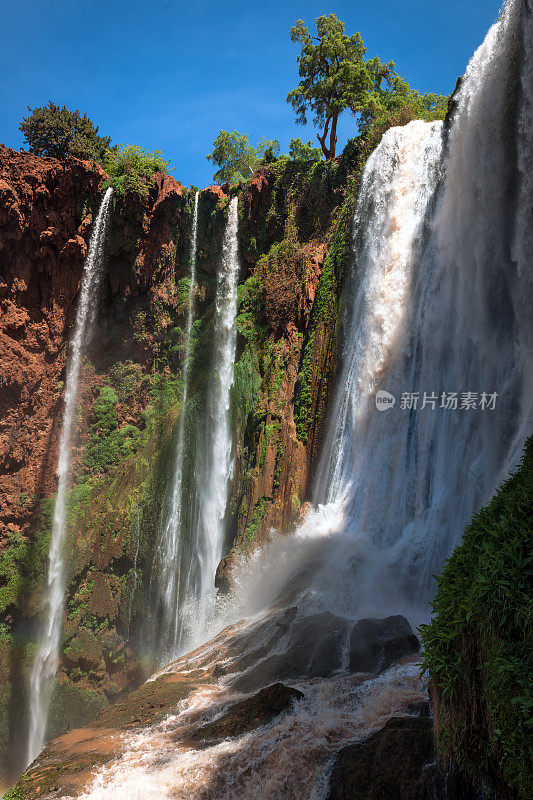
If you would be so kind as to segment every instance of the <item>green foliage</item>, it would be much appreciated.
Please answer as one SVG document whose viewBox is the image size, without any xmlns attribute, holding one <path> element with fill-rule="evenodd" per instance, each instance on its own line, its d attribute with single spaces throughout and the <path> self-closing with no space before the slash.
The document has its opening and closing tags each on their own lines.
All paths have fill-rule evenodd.
<svg viewBox="0 0 533 800">
<path fill-rule="evenodd" d="M 349 36 L 344 33 L 344 24 L 333 14 L 316 18 L 316 37 L 312 36 L 301 19 L 290 30 L 291 41 L 300 44 L 301 50 L 298 60 L 300 84 L 288 94 L 287 100 L 295 110 L 297 124 L 307 124 L 307 112 L 312 112 L 314 124 L 322 128 L 323 132 L 317 136 L 326 159 L 334 159 L 336 150 L 336 132 L 339 115 L 348 108 L 354 113 L 360 111 L 373 87 L 394 75 L 394 63 L 382 64 L 377 56 L 373 59 L 365 60 L 366 48 L 359 33 Z M 329 134 L 329 144 L 325 143 Z"/>
<path fill-rule="evenodd" d="M 1 800 L 22 800 L 20 785 L 18 782 L 17 784 L 9 788 L 3 795 Z"/>
<path fill-rule="evenodd" d="M 92 159 L 101 163 L 110 144 L 111 138 L 98 135 L 98 129 L 86 115 L 81 116 L 79 110 L 69 111 L 65 106 L 61 107 L 50 101 L 47 106 L 32 108 L 28 107 L 30 115 L 22 119 L 18 129 L 24 134 L 24 141 L 28 144 L 30 151 L 39 156 L 63 159 L 70 155 L 83 159 Z"/>
<path fill-rule="evenodd" d="M 311 161 L 316 162 L 320 161 L 322 157 L 321 149 L 313 146 L 310 140 L 305 144 L 299 137 L 294 139 L 291 139 L 289 147 L 289 156 L 294 161 L 307 162 Z"/>
<path fill-rule="evenodd" d="M 48 736 L 53 737 L 63 733 L 68 726 L 75 728 L 81 727 L 91 721 L 107 704 L 106 700 L 98 693 L 89 689 L 74 684 L 67 680 L 55 681 L 50 707 L 48 723 Z"/>
<path fill-rule="evenodd" d="M 104 386 L 101 390 L 92 410 L 92 423 L 90 428 L 91 434 L 85 457 L 86 466 L 101 472 L 136 450 L 140 439 L 140 430 L 134 425 L 124 425 L 118 428 L 118 420 L 115 408 L 119 398 L 114 389 L 109 386 Z"/>
<path fill-rule="evenodd" d="M 222 129 L 213 143 L 213 152 L 206 156 L 207 160 L 212 161 L 218 168 L 214 175 L 214 181 L 221 183 L 228 182 L 232 183 L 250 176 L 258 166 L 259 160 L 255 148 L 251 146 L 247 133 L 241 134 L 236 130 L 231 133 Z"/>
<path fill-rule="evenodd" d="M 453 553 L 439 579 L 431 623 L 421 628 L 425 652 L 425 669 L 429 672 L 435 699 L 435 716 L 439 747 L 470 775 L 491 784 L 495 791 L 507 797 L 528 798 L 533 778 L 532 727 L 533 698 L 531 680 L 533 669 L 532 625 L 533 621 L 533 437 L 526 444 L 522 464 L 518 472 L 506 481 L 489 504 L 474 516 L 464 535 L 462 543 Z"/>
<path fill-rule="evenodd" d="M 0 554 L 0 612 L 4 613 L 10 606 L 18 606 L 21 600 L 34 590 L 43 578 L 47 555 L 53 510 L 53 500 L 43 500 L 36 516 L 36 529 L 31 538 L 27 537 L 17 531 L 7 531 Z"/>
<path fill-rule="evenodd" d="M 344 274 L 351 252 L 351 213 L 352 207 L 349 202 L 344 209 L 331 243 L 330 249 L 324 263 L 308 327 L 308 331 L 301 358 L 295 395 L 295 419 L 297 435 L 302 442 L 307 443 L 312 420 L 311 416 L 313 375 L 315 367 L 317 336 L 319 332 L 323 334 L 326 330 L 335 330 L 338 322 L 338 309 L 337 286 L 338 276 Z"/>
<path fill-rule="evenodd" d="M 256 147 L 252 146 L 246 133 L 241 134 L 236 130 L 231 133 L 222 129 L 213 143 L 213 152 L 205 157 L 212 162 L 219 168 L 214 175 L 214 180 L 219 183 L 229 182 L 234 183 L 247 178 L 261 165 L 273 163 L 278 158 L 280 149 L 279 141 L 262 138 Z"/>
<path fill-rule="evenodd" d="M 396 118 L 403 117 L 401 123 L 413 119 L 421 119 L 425 121 L 441 120 L 445 117 L 448 106 L 448 95 L 444 95 L 429 93 L 421 94 L 416 90 L 411 88 L 407 82 L 396 74 L 392 74 L 386 82 L 377 82 L 373 88 L 359 108 L 358 124 L 360 131 L 367 131 L 373 126 L 383 126 L 390 122 L 396 125 Z"/>
<path fill-rule="evenodd" d="M 298 59 L 300 84 L 288 93 L 287 100 L 295 110 L 297 124 L 306 124 L 309 111 L 313 114 L 313 123 L 323 130 L 317 136 L 326 159 L 334 159 L 336 151 L 338 117 L 347 109 L 356 117 L 360 132 L 366 131 L 373 124 L 382 124 L 386 118 L 399 115 L 400 110 L 410 108 L 410 118 L 442 119 L 446 113 L 447 96 L 430 94 L 420 95 L 397 75 L 394 62 L 382 63 L 378 56 L 366 60 L 366 48 L 360 34 L 347 35 L 344 31 L 345 25 L 333 14 L 316 18 L 316 36 L 312 36 L 301 19 L 290 30 L 290 39 L 301 47 Z"/>
<path fill-rule="evenodd" d="M 274 162 L 279 158 L 280 152 L 280 145 L 278 140 L 270 140 L 262 138 L 256 148 L 256 154 L 260 160 L 259 165 L 266 165 Z"/>
<path fill-rule="evenodd" d="M 252 516 L 245 529 L 245 537 L 248 542 L 253 541 L 258 533 L 259 527 L 266 513 L 266 504 L 272 499 L 266 496 L 262 496 L 257 502 L 253 511 Z"/>
<path fill-rule="evenodd" d="M 145 197 L 148 193 L 153 176 L 156 172 L 167 172 L 171 170 L 170 161 L 166 160 L 162 151 L 157 150 L 152 153 L 139 146 L 120 144 L 114 148 L 106 151 L 104 162 L 104 167 L 111 179 L 104 185 L 104 189 L 111 185 L 118 195 L 130 193 Z"/>
</svg>

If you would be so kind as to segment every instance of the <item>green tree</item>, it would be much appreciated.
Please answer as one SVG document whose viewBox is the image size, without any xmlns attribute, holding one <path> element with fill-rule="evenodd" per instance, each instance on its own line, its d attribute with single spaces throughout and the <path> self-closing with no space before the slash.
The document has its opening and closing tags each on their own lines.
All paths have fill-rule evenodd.
<svg viewBox="0 0 533 800">
<path fill-rule="evenodd" d="M 316 36 L 312 36 L 301 19 L 290 30 L 291 40 L 302 47 L 298 59 L 300 84 L 288 94 L 287 100 L 295 110 L 297 124 L 307 124 L 307 112 L 313 112 L 313 122 L 323 130 L 316 135 L 327 160 L 335 157 L 337 138 L 337 125 L 340 114 L 348 109 L 355 113 L 359 112 L 364 106 L 369 93 L 384 80 L 391 78 L 394 73 L 394 63 L 382 64 L 377 56 L 373 59 L 365 60 L 366 48 L 359 32 L 350 36 L 344 33 L 344 23 L 333 14 L 316 18 Z"/>
<path fill-rule="evenodd" d="M 114 148 L 107 151 L 104 160 L 104 167 L 110 177 L 109 182 L 105 185 L 111 185 L 117 194 L 134 193 L 143 196 L 147 195 L 149 190 L 149 184 L 155 172 L 167 172 L 171 170 L 170 161 L 166 160 L 162 151 L 157 150 L 152 153 L 139 146 L 120 144 Z"/>
<path fill-rule="evenodd" d="M 278 140 L 270 140 L 263 137 L 256 148 L 256 154 L 260 160 L 261 165 L 275 162 L 280 157 L 280 144 Z"/>
<path fill-rule="evenodd" d="M 307 113 L 313 113 L 313 123 L 322 129 L 317 136 L 326 160 L 335 158 L 337 139 L 337 125 L 340 114 L 347 110 L 355 116 L 360 134 L 374 125 L 385 126 L 416 118 L 428 120 L 443 118 L 446 111 L 448 96 L 429 93 L 421 95 L 397 74 L 394 62 L 382 63 L 378 56 L 366 60 L 366 48 L 360 34 L 346 35 L 344 23 L 332 14 L 316 18 L 316 36 L 312 36 L 301 19 L 289 30 L 292 41 L 300 44 L 301 50 L 298 59 L 300 84 L 287 95 L 287 100 L 295 110 L 297 124 L 307 124 Z"/>
<path fill-rule="evenodd" d="M 317 162 L 321 160 L 322 154 L 321 149 L 313 146 L 310 140 L 305 144 L 299 137 L 294 139 L 291 139 L 289 147 L 289 155 L 292 160 L 305 162 L 312 161 Z"/>
<path fill-rule="evenodd" d="M 30 115 L 22 119 L 19 128 L 23 134 L 30 151 L 42 157 L 52 157 L 63 159 L 70 155 L 83 159 L 92 159 L 101 163 L 112 139 L 98 135 L 99 128 L 95 126 L 85 113 L 82 117 L 79 110 L 69 111 L 65 106 L 61 107 L 50 101 L 47 106 L 34 108 L 28 107 Z"/>
<path fill-rule="evenodd" d="M 252 146 L 246 133 L 241 134 L 236 130 L 231 133 L 222 129 L 213 143 L 213 152 L 205 157 L 214 163 L 218 168 L 214 175 L 214 180 L 219 183 L 229 182 L 233 183 L 241 179 L 246 179 L 262 164 L 272 163 L 278 158 L 280 149 L 279 141 L 262 138 L 256 147 Z"/>
<path fill-rule="evenodd" d="M 213 152 L 205 157 L 214 163 L 218 168 L 214 175 L 214 180 L 220 183 L 228 182 L 232 183 L 242 178 L 246 178 L 253 173 L 259 163 L 255 148 L 251 146 L 247 133 L 241 134 L 236 130 L 232 132 L 221 130 L 213 143 Z"/>
</svg>

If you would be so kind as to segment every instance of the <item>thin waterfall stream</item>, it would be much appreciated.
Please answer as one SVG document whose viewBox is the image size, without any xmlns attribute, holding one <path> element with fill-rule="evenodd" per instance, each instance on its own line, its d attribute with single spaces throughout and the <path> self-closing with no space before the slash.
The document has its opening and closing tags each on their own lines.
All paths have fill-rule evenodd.
<svg viewBox="0 0 533 800">
<path fill-rule="evenodd" d="M 66 509 L 74 417 L 78 399 L 80 374 L 84 355 L 94 321 L 94 303 L 101 275 L 107 221 L 109 217 L 112 189 L 107 188 L 95 221 L 84 266 L 79 300 L 71 342 L 66 372 L 64 407 L 59 446 L 57 473 L 58 479 L 48 560 L 48 574 L 44 602 L 44 620 L 37 651 L 30 675 L 30 720 L 27 763 L 31 763 L 41 750 L 46 740 L 48 713 L 58 662 L 58 652 L 61 633 L 64 602 L 64 564 L 63 547 L 67 530 Z"/>
<path fill-rule="evenodd" d="M 218 271 L 211 381 L 208 391 L 207 409 L 202 445 L 197 466 L 196 479 L 199 502 L 199 512 L 192 539 L 192 552 L 186 577 L 185 596 L 190 605 L 183 613 L 188 614 L 179 648 L 191 646 L 203 638 L 216 595 L 214 584 L 215 572 L 222 553 L 227 496 L 232 467 L 232 436 L 230 424 L 230 399 L 233 382 L 236 341 L 237 285 L 239 274 L 238 239 L 238 196 L 230 200 L 222 248 L 221 266 Z"/>
<path fill-rule="evenodd" d="M 187 409 L 192 341 L 192 330 L 194 318 L 194 301 L 196 276 L 199 192 L 195 192 L 190 255 L 190 269 L 187 318 L 185 337 L 185 353 L 182 374 L 182 396 L 176 443 L 175 459 L 170 497 L 163 507 L 166 513 L 166 520 L 162 531 L 160 551 L 160 574 L 158 578 L 162 600 L 162 611 L 165 621 L 163 632 L 164 640 L 158 643 L 160 652 L 174 652 L 179 642 L 181 623 L 179 608 L 180 598 L 187 595 L 188 585 L 182 585 L 182 578 L 187 566 L 185 561 L 188 556 L 183 538 L 183 487 L 185 452 L 186 443 L 185 439 L 187 416 Z"/>
</svg>

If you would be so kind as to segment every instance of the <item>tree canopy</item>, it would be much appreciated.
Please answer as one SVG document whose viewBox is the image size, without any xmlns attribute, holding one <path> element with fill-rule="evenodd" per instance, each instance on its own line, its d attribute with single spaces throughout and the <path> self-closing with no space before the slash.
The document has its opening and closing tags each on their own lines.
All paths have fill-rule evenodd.
<svg viewBox="0 0 533 800">
<path fill-rule="evenodd" d="M 289 149 L 289 156 L 291 160 L 296 161 L 307 162 L 312 161 L 316 162 L 320 161 L 322 157 L 322 153 L 321 149 L 313 146 L 310 140 L 305 144 L 300 138 L 294 138 L 290 140 Z"/>
<path fill-rule="evenodd" d="M 139 146 L 119 144 L 112 149 L 107 150 L 104 160 L 104 167 L 110 178 L 109 185 L 111 185 L 116 193 L 121 194 L 128 192 L 144 195 L 149 194 L 148 182 L 155 172 L 167 172 L 171 169 L 170 162 L 166 160 L 162 151 L 158 150 L 152 153 Z"/>
<path fill-rule="evenodd" d="M 29 107 L 30 115 L 22 119 L 19 128 L 23 134 L 30 151 L 42 157 L 52 157 L 63 159 L 70 155 L 87 160 L 91 159 L 102 162 L 111 141 L 110 137 L 98 136 L 98 129 L 86 114 L 82 116 L 78 110 L 69 111 L 65 106 L 61 107 L 50 101 L 47 106 L 33 108 Z"/>
<path fill-rule="evenodd" d="M 337 126 L 339 115 L 348 109 L 356 118 L 359 131 L 364 132 L 373 124 L 397 113 L 408 106 L 412 111 L 411 116 L 426 119 L 441 118 L 445 112 L 447 96 L 430 94 L 422 95 L 410 88 L 408 83 L 398 76 L 394 62 L 382 63 L 378 56 L 366 60 L 366 49 L 360 33 L 349 35 L 345 33 L 345 24 L 333 14 L 316 18 L 316 36 L 312 36 L 302 20 L 298 20 L 290 30 L 291 41 L 300 44 L 301 51 L 297 58 L 300 78 L 299 85 L 288 93 L 287 100 L 295 110 L 297 124 L 307 124 L 307 114 L 312 113 L 313 123 L 322 129 L 316 134 L 326 160 L 335 158 L 337 139 Z"/>
<path fill-rule="evenodd" d="M 280 147 L 278 141 L 262 138 L 256 147 L 252 146 L 246 133 L 241 134 L 236 130 L 231 133 L 222 129 L 213 143 L 213 152 L 205 157 L 214 163 L 218 168 L 214 175 L 214 181 L 221 183 L 227 182 L 233 183 L 241 179 L 249 177 L 261 163 L 269 163 L 276 160 Z"/>
</svg>

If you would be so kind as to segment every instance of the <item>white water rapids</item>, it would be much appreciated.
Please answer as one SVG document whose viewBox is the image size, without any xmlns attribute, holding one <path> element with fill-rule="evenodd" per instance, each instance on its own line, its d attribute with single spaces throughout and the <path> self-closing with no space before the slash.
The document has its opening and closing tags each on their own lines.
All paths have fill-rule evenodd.
<svg viewBox="0 0 533 800">
<path fill-rule="evenodd" d="M 434 572 L 440 570 L 471 516 L 515 465 L 532 421 L 531 312 L 533 243 L 531 170 L 533 162 L 532 73 L 533 14 L 521 0 L 510 1 L 467 67 L 450 132 L 445 134 L 440 124 L 416 122 L 387 132 L 365 167 L 354 220 L 354 269 L 347 286 L 343 368 L 316 483 L 315 506 L 292 536 L 280 537 L 235 566 L 236 596 L 222 607 L 211 633 L 232 622 L 234 628 L 166 668 L 169 673 L 239 663 L 240 674 L 232 689 L 229 676 L 198 689 L 163 723 L 125 736 L 123 755 L 98 770 L 83 800 L 172 798 L 182 800 L 293 800 L 326 798 L 329 756 L 345 744 L 359 740 L 424 693 L 415 659 L 397 664 L 378 677 L 364 680 L 342 668 L 329 677 L 288 680 L 305 694 L 291 712 L 254 731 L 201 749 L 187 742 L 187 732 L 220 711 L 234 694 L 238 680 L 272 657 L 282 656 L 287 645 L 282 614 L 290 610 L 301 619 L 326 610 L 349 619 L 403 612 L 415 623 L 426 616 Z M 214 473 L 207 486 L 212 500 L 202 530 L 218 531 L 223 512 L 223 496 L 211 488 L 226 486 L 230 454 L 227 417 L 211 456 Z M 396 404 L 382 411 L 375 406 L 378 390 L 393 394 Z M 214 571 L 218 538 L 203 559 Z M 265 632 L 277 627 L 277 638 L 269 640 Z"/>
<path fill-rule="evenodd" d="M 30 722 L 27 763 L 31 763 L 41 750 L 45 741 L 48 713 L 58 661 L 58 653 L 62 624 L 64 597 L 64 575 L 63 548 L 66 532 L 66 510 L 72 433 L 78 395 L 80 373 L 86 344 L 89 340 L 94 319 L 94 303 L 101 272 L 106 226 L 109 214 L 112 189 L 108 188 L 102 201 L 91 235 L 88 253 L 85 260 L 79 300 L 66 371 L 64 407 L 59 446 L 59 453 L 57 471 L 58 481 L 48 559 L 48 575 L 44 603 L 44 621 L 30 677 Z"/>
</svg>

